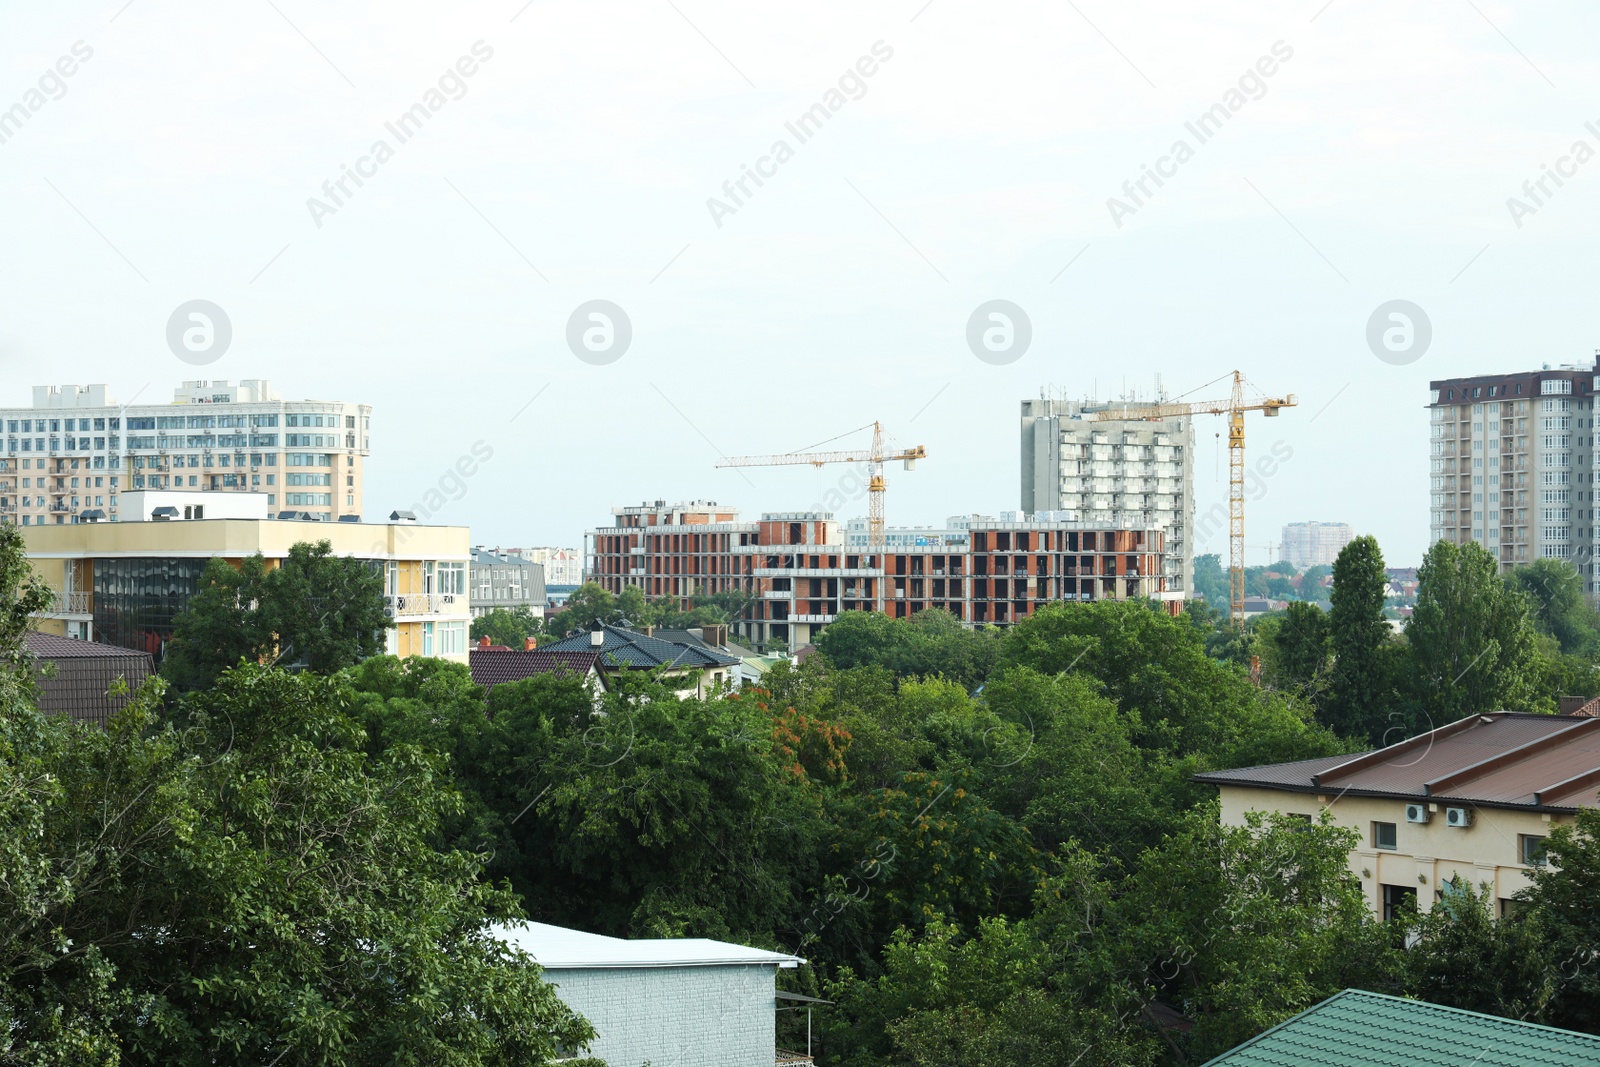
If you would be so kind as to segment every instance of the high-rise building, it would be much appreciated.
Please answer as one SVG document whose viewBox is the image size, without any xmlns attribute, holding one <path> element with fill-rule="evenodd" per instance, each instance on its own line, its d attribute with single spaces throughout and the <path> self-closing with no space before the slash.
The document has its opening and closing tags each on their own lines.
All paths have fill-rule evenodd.
<svg viewBox="0 0 1600 1067">
<path fill-rule="evenodd" d="M 267 380 L 185 381 L 169 403 L 118 403 L 103 385 L 35 386 L 31 408 L 0 408 L 0 522 L 31 526 L 119 520 L 119 493 L 132 489 L 265 493 L 271 514 L 291 511 L 330 521 L 361 514 L 364 459 L 368 456 L 371 406 L 334 401 L 286 401 L 274 394 Z"/>
<path fill-rule="evenodd" d="M 1283 528 L 1279 559 L 1289 562 L 1297 568 L 1333 564 L 1339 553 L 1354 537 L 1352 527 L 1345 523 L 1311 521 L 1287 524 Z"/>
<path fill-rule="evenodd" d="M 1541 370 L 1438 380 L 1430 383 L 1430 541 L 1480 542 L 1498 559 L 1503 570 L 1541 558 L 1568 559 L 1576 565 L 1590 592 L 1597 592 L 1594 556 L 1596 546 L 1594 393 L 1600 385 L 1600 368 L 1568 364 L 1555 369 L 1546 364 Z"/>
<path fill-rule="evenodd" d="M 1160 528 L 1166 532 L 1166 588 L 1193 595 L 1194 518 L 1193 471 L 1194 441 L 1192 419 L 1186 415 L 1158 421 L 1087 421 L 1085 415 L 1129 407 L 1125 402 L 1073 401 L 1040 394 L 1040 398 L 1021 401 L 1021 512 L 1030 514 L 1061 513 L 1075 521 L 1132 529 Z"/>
<path fill-rule="evenodd" d="M 547 586 L 577 586 L 583 583 L 583 553 L 577 548 L 543 547 L 528 548 L 512 548 L 501 550 L 503 554 L 544 565 L 544 581 Z"/>
</svg>

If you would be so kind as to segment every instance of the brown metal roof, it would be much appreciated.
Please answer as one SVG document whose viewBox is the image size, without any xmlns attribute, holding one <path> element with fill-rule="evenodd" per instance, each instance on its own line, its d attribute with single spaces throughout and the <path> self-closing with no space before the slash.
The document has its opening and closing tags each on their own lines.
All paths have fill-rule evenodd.
<svg viewBox="0 0 1600 1067">
<path fill-rule="evenodd" d="M 1573 808 L 1600 804 L 1600 718 L 1499 713 L 1472 716 L 1389 747 L 1355 756 L 1335 757 L 1197 775 L 1197 781 L 1309 792 L 1418 797 L 1438 802 L 1455 801 L 1501 807 Z"/>
</svg>

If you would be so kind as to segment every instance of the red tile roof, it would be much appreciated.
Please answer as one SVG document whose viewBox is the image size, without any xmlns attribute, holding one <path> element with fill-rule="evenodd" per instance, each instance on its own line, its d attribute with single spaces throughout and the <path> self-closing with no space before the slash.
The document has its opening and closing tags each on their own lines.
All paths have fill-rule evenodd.
<svg viewBox="0 0 1600 1067">
<path fill-rule="evenodd" d="M 584 678 L 595 670 L 598 653 L 571 651 L 493 649 L 476 646 L 469 649 L 469 665 L 474 683 L 487 689 L 499 684 L 516 681 L 542 674 L 569 674 Z"/>
</svg>

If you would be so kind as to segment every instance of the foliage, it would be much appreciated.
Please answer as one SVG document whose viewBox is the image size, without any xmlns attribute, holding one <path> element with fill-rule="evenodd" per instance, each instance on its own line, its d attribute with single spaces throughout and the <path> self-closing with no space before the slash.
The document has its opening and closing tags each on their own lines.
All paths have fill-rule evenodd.
<svg viewBox="0 0 1600 1067">
<path fill-rule="evenodd" d="M 174 636 L 162 663 L 162 674 L 178 692 L 206 689 L 228 668 L 243 662 L 300 665 L 318 673 L 330 673 L 383 651 L 385 630 L 392 625 L 384 597 L 382 577 L 361 560 L 333 555 L 327 540 L 316 543 L 295 543 L 279 566 L 269 569 L 260 553 L 244 559 L 237 568 L 218 557 L 209 561 L 201 579 L 201 588 L 175 622 Z"/>
<path fill-rule="evenodd" d="M 1537 673 L 1535 634 L 1530 621 L 1526 596 L 1500 581 L 1496 559 L 1474 541 L 1462 545 L 1440 540 L 1427 553 L 1419 570 L 1418 604 L 1406 630 L 1421 704 L 1436 724 L 1443 725 L 1471 713 L 1499 710 L 1531 710 L 1543 703 L 1534 688 Z"/>
<path fill-rule="evenodd" d="M 1492 914 L 1496 901 L 1492 886 L 1473 887 L 1464 875 L 1445 885 L 1445 898 L 1415 921 L 1415 944 L 1406 957 L 1407 988 L 1413 995 L 1431 1002 L 1469 1010 L 1543 1022 L 1558 980 L 1541 911 L 1519 908 L 1498 919 Z"/>
<path fill-rule="evenodd" d="M 496 608 L 485 614 L 473 619 L 470 626 L 470 638 L 475 642 L 484 637 L 489 637 L 491 644 L 522 650 L 528 637 L 538 638 L 544 631 L 543 620 L 534 614 L 529 606 L 519 605 L 513 608 Z"/>
<path fill-rule="evenodd" d="M 998 631 L 991 627 L 966 629 L 954 615 L 942 610 L 924 610 L 907 619 L 892 619 L 877 612 L 845 611 L 815 638 L 816 646 L 834 666 L 846 669 L 867 666 L 884 667 L 898 676 L 942 676 L 970 688 L 980 685 L 996 661 L 999 649 Z"/>
<path fill-rule="evenodd" d="M 1573 565 L 1564 559 L 1537 559 L 1514 569 L 1505 577 L 1509 587 L 1526 595 L 1530 608 L 1531 620 L 1539 632 L 1555 639 L 1563 655 L 1582 655 L 1592 660 L 1600 651 L 1600 618 L 1589 604 L 1584 591 L 1584 579 Z"/>
<path fill-rule="evenodd" d="M 1340 551 L 1333 568 L 1334 578 L 1328 622 L 1328 633 L 1334 668 L 1323 720 L 1341 735 L 1375 742 L 1382 733 L 1388 711 L 1390 684 L 1386 675 L 1384 649 L 1394 635 L 1384 616 L 1384 605 L 1387 580 L 1382 553 L 1375 538 L 1365 534 L 1352 540 Z"/>
<path fill-rule="evenodd" d="M 1194 562 L 1193 584 L 1197 596 L 1204 599 L 1206 603 L 1225 612 L 1230 601 L 1229 575 L 1221 564 L 1219 555 L 1212 553 L 1196 556 Z"/>
</svg>

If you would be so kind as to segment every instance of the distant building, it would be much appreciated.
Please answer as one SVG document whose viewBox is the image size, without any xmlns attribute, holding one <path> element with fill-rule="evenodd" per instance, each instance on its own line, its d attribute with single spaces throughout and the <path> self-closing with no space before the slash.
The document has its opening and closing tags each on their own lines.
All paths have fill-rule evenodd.
<svg viewBox="0 0 1600 1067">
<path fill-rule="evenodd" d="M 125 705 L 134 691 L 153 673 L 152 657 L 148 653 L 28 630 L 25 634 L 26 647 L 40 668 L 35 677 L 38 694 L 37 705 L 40 711 L 69 714 L 76 719 L 105 725 L 111 716 Z M 119 679 L 126 682 L 128 691 L 119 696 L 110 696 L 110 689 Z"/>
<path fill-rule="evenodd" d="M 901 619 L 928 609 L 946 610 L 967 623 L 1007 625 L 1030 616 L 1040 605 L 1060 600 L 1145 599 L 1181 601 L 1182 593 L 1170 592 L 1165 570 L 1165 532 L 1161 529 L 1125 529 L 1057 518 L 1002 521 L 969 516 L 965 543 L 900 544 L 880 554 L 847 544 L 837 521 L 828 512 L 770 512 L 755 522 L 740 521 L 736 510 L 707 501 L 656 503 L 613 509 L 614 524 L 588 532 L 590 578 L 615 595 L 631 586 L 686 611 L 697 597 L 733 591 L 748 596 L 747 608 L 733 626 L 740 636 L 764 645 L 775 641 L 795 650 L 811 642 L 815 632 L 846 610 L 873 610 Z"/>
<path fill-rule="evenodd" d="M 1279 558 L 1299 568 L 1333 564 L 1341 550 L 1355 538 L 1352 527 L 1345 523 L 1308 521 L 1288 524 L 1283 527 Z"/>
<path fill-rule="evenodd" d="M 543 617 L 547 604 L 543 564 L 479 546 L 473 548 L 470 572 L 470 611 L 474 618 L 499 609 L 526 608 L 538 617 Z"/>
<path fill-rule="evenodd" d="M 801 957 L 706 939 L 620 939 L 539 923 L 493 927 L 493 935 L 533 956 L 565 1005 L 589 1020 L 598 1034 L 588 1053 L 608 1063 L 633 1066 L 649 1063 L 679 1067 L 773 1067 L 774 1063 L 810 1067 L 811 1054 L 778 1050 L 776 1040 L 777 1000 L 819 1002 L 777 992 L 775 972 L 808 962 Z"/>
<path fill-rule="evenodd" d="M 1600 389 L 1600 361 L 1589 363 L 1436 380 L 1429 382 L 1430 482 L 1430 541 L 1478 542 L 1500 561 L 1502 572 L 1540 558 L 1572 559 L 1591 594 L 1600 590 L 1594 555 L 1600 547 L 1600 522 L 1592 505 L 1595 472 L 1600 449 L 1593 431 L 1594 397 Z"/>
<path fill-rule="evenodd" d="M 549 586 L 577 586 L 583 583 L 583 553 L 577 548 L 536 547 L 504 549 L 504 554 L 544 565 L 544 582 Z"/>
<path fill-rule="evenodd" d="M 337 401 L 284 401 L 263 379 L 183 381 L 171 401 L 119 404 L 104 385 L 34 386 L 32 408 L 0 408 L 0 522 L 32 526 L 120 520 L 122 492 L 137 489 L 265 493 L 269 508 L 303 510 L 327 521 L 361 514 L 364 462 L 369 453 L 371 406 Z"/>
<path fill-rule="evenodd" d="M 41 631 L 143 651 L 159 658 L 172 635 L 175 619 L 198 591 L 206 564 L 215 557 L 234 563 L 259 552 L 271 567 L 280 564 L 295 543 L 329 540 L 334 555 L 357 558 L 382 577 L 392 625 L 387 631 L 388 652 L 401 656 L 434 656 L 467 663 L 469 533 L 465 527 L 232 519 L 181 519 L 24 527 L 21 533 L 29 563 L 52 590 L 53 601 L 35 622 Z"/>
<path fill-rule="evenodd" d="M 1167 590 L 1192 595 L 1194 546 L 1198 534 L 1227 530 L 1226 517 L 1220 506 L 1207 516 L 1204 530 L 1196 529 L 1193 483 L 1194 430 L 1188 415 L 1157 421 L 1128 420 L 1088 421 L 1084 416 L 1127 408 L 1127 403 L 1065 400 L 1041 394 L 1040 398 L 1021 401 L 1021 512 L 1032 514 L 1063 511 L 1071 520 L 1099 527 L 1164 530 L 1165 547 L 1164 572 Z"/>
<path fill-rule="evenodd" d="M 1600 718 L 1496 712 L 1473 715 L 1382 749 L 1265 766 L 1206 772 L 1194 779 L 1219 787 L 1222 823 L 1243 826 L 1250 811 L 1267 811 L 1317 818 L 1329 813 L 1336 825 L 1356 831 L 1359 842 L 1347 857 L 1374 917 L 1391 918 L 1408 902 L 1428 913 L 1455 885 L 1487 883 L 1503 914 L 1518 891 L 1530 885 L 1529 872 L 1545 864 L 1543 846 L 1552 827 L 1572 824 L 1578 808 L 1600 806 Z"/>
</svg>

